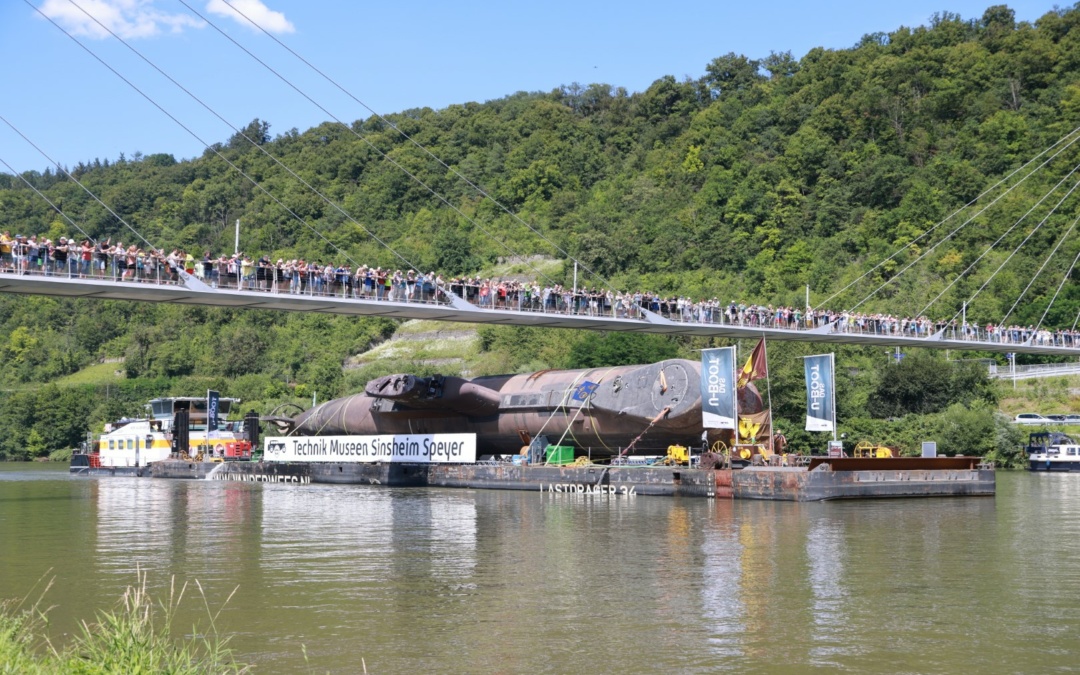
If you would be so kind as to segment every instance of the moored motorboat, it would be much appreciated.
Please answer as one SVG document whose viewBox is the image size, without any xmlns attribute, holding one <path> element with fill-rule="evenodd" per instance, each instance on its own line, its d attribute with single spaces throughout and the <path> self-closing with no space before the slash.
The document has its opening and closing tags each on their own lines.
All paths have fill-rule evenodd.
<svg viewBox="0 0 1080 675">
<path fill-rule="evenodd" d="M 1069 436 L 1061 432 L 1053 431 L 1041 431 L 1030 434 L 1029 441 L 1025 449 L 1028 459 L 1028 469 L 1032 471 L 1061 472 L 1080 472 L 1080 445 Z"/>
</svg>

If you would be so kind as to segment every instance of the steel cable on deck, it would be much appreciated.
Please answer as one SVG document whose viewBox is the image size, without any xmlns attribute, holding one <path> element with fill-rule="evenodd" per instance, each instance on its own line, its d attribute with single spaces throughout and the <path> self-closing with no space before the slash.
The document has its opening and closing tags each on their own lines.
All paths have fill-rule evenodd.
<svg viewBox="0 0 1080 675">
<path fill-rule="evenodd" d="M 347 124 L 312 98 L 289 80 L 246 48 L 183 0 L 177 0 L 184 6 L 253 59 L 276 76 L 283 82 L 364 143 L 382 158 L 397 168 L 457 214 L 493 240 L 514 257 L 522 257 L 518 253 L 451 202 L 445 197 L 378 147 L 366 137 L 358 133 Z M 544 277 L 554 284 L 556 281 L 526 260 L 527 265 L 540 276 Z M 258 23 L 250 22 L 257 27 Z M 73 5 L 75 0 L 69 0 Z"/>
<path fill-rule="evenodd" d="M 1078 164 L 1049 191 L 1041 198 L 996 240 L 987 247 L 968 267 L 955 278 L 932 300 L 916 315 L 921 316 L 960 280 L 965 276 L 1008 235 L 1020 225 L 1023 221 L 1071 176 L 1080 170 L 1080 164 Z M 1035 229 L 1039 229 L 1076 187 L 1075 185 L 1044 218 Z"/>
<path fill-rule="evenodd" d="M 80 227 L 76 222 L 65 213 L 45 195 L 39 190 L 22 175 L 16 172 L 13 167 L 2 158 L 0 158 L 0 162 L 6 167 L 35 193 L 45 201 L 55 211 L 87 238 L 91 242 L 96 246 L 97 240 Z M 56 166 L 59 170 L 67 172 L 62 167 Z"/>
<path fill-rule="evenodd" d="M 970 219 L 951 231 L 943 238 L 925 251 L 900 270 L 898 273 L 881 284 L 854 306 L 846 311 L 850 313 L 869 300 L 884 288 L 900 277 L 906 271 L 924 259 L 941 245 L 950 240 L 958 232 L 1002 197 L 1022 182 L 1021 180 L 981 210 Z M 1046 199 L 1052 193 L 1071 175 L 1080 167 L 1075 167 L 1072 171 L 1040 199 L 1036 206 Z M 1060 154 L 1066 148 L 1062 148 L 1059 152 L 1044 162 L 1040 168 Z M 1032 171 L 1025 179 L 1036 172 Z"/>
<path fill-rule="evenodd" d="M 0 114 L 0 121 L 2 121 L 32 146 L 50 162 L 56 166 L 58 170 L 62 172 L 89 195 L 93 199 L 102 206 L 114 217 L 131 231 L 137 237 L 147 245 L 151 250 L 161 250 L 156 247 L 123 218 L 71 174 L 68 170 L 57 163 L 46 153 L 17 128 L 8 120 Z"/>
<path fill-rule="evenodd" d="M 1041 169 L 1080 139 L 1080 126 L 1079 126 L 1042 151 L 1026 163 L 1003 178 L 968 203 L 961 207 L 880 262 L 851 282 L 817 305 L 824 305 L 844 292 L 863 279 L 937 229 L 1001 185 L 1071 136 L 1076 136 L 1042 163 L 977 212 L 947 236 L 946 240 L 968 224 Z M 885 284 L 876 288 L 875 293 L 881 289 Z"/>
<path fill-rule="evenodd" d="M 580 413 L 581 410 L 586 409 L 592 412 L 592 395 L 591 393 L 586 396 L 585 400 L 580 407 L 579 405 L 578 412 Z M 600 378 L 598 378 L 596 384 L 598 385 L 604 382 L 605 378 L 618 366 L 610 366 Z M 583 444 L 577 439 L 571 428 L 573 423 L 572 421 L 567 430 L 574 443 L 580 448 Z M 606 449 L 610 451 L 608 447 L 601 436 L 596 435 L 595 426 L 594 426 L 593 432 L 596 437 Z M 590 454 L 590 462 L 591 460 L 591 452 Z M 584 376 L 585 372 L 581 374 Z M 588 383 L 588 380 L 584 381 Z M 593 424 L 595 425 L 595 419 Z M 561 445 L 561 438 L 560 443 Z"/>
<path fill-rule="evenodd" d="M 23 0 L 117 76 L 232 168 L 258 188 L 279 206 L 313 232 L 355 266 L 360 267 L 355 260 L 318 230 L 285 205 L 264 187 L 221 153 L 165 109 L 76 38 L 37 8 L 28 0 Z M 409 268 L 421 273 L 420 269 L 346 212 L 339 206 L 305 181 L 297 174 L 223 118 L 215 111 L 149 60 L 73 0 L 68 1 L 167 79 L 240 135 L 255 147 L 259 149 L 295 178 L 393 254 Z"/>
</svg>

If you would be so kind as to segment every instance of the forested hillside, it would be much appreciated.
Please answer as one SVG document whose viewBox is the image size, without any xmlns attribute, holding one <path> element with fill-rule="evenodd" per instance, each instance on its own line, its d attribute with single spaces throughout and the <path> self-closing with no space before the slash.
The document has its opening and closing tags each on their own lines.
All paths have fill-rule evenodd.
<svg viewBox="0 0 1080 675">
<path fill-rule="evenodd" d="M 814 49 L 799 61 L 784 53 L 757 60 L 731 53 L 712 60 L 698 79 L 659 78 L 643 93 L 604 84 L 570 85 L 548 93 L 519 93 L 494 101 L 406 111 L 387 118 L 449 166 L 451 171 L 375 117 L 352 124 L 359 137 L 335 124 L 274 134 L 270 123 L 255 119 L 243 132 L 342 207 L 350 219 L 306 189 L 238 134 L 216 148 L 305 221 L 300 222 L 209 151 L 191 161 L 157 153 L 79 163 L 71 172 L 158 247 L 219 252 L 232 249 L 232 222 L 243 220 L 242 250 L 252 254 L 335 262 L 341 257 L 316 231 L 358 262 L 400 268 L 405 263 L 371 237 L 372 233 L 417 267 L 450 275 L 485 271 L 509 253 L 565 257 L 522 224 L 527 223 L 603 278 L 587 277 L 584 284 L 754 302 L 802 305 L 807 283 L 817 304 L 1080 125 L 1080 9 L 1052 10 L 1033 24 L 1017 23 L 1007 6 L 995 6 L 976 19 L 938 14 L 926 26 L 870 35 L 848 50 Z M 0 386 L 10 388 L 0 403 L 0 453 L 21 452 L 18 429 L 34 423 L 34 400 L 60 398 L 39 388 L 107 356 L 123 357 L 131 395 L 106 410 L 96 383 L 51 386 L 86 386 L 77 419 L 97 422 L 145 394 L 145 383 L 158 391 L 206 389 L 206 381 L 266 405 L 314 388 L 336 394 L 356 386 L 340 373 L 343 360 L 394 331 L 387 322 L 0 296 Z M 864 309 L 914 315 L 949 284 L 1078 162 L 1080 150 L 1065 153 L 868 302 Z M 1005 314 L 1076 215 L 1076 203 L 1065 203 L 966 310 L 970 319 L 995 322 Z M 573 345 L 606 338 L 497 329 L 481 342 L 508 368 L 568 365 Z M 94 237 L 131 240 L 130 232 L 63 175 L 48 171 L 25 176 Z M 79 235 L 17 178 L 0 174 L 0 231 Z M 951 317 L 1030 230 L 1017 228 L 933 306 L 932 316 Z M 885 359 L 852 349 L 847 415 L 870 418 Z M 1080 244 L 1065 243 L 1017 310 L 1016 323 L 1036 323 Z M 847 309 L 941 238 L 936 236 L 907 250 L 830 304 Z M 1070 283 L 1048 316 L 1049 325 L 1070 327 L 1080 306 L 1080 290 Z M 481 186 L 517 216 L 478 195 L 455 171 Z M 405 167 L 446 198 L 452 208 L 404 174 Z M 70 436 L 41 444 L 42 452 L 69 442 Z M 568 264 L 555 278 L 569 280 Z"/>
</svg>

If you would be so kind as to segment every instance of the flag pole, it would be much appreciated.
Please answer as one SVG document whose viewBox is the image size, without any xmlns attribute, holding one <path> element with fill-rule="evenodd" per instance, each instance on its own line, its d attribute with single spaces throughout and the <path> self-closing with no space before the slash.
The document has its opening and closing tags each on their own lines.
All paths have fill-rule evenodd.
<svg viewBox="0 0 1080 675">
<path fill-rule="evenodd" d="M 204 444 L 205 448 L 204 452 L 210 453 L 210 423 L 209 425 L 210 417 L 210 396 L 211 390 L 208 389 L 206 396 L 205 432 L 205 437 Z"/>
<path fill-rule="evenodd" d="M 733 453 L 735 453 L 739 442 L 739 416 L 738 381 L 737 377 L 738 369 L 738 341 L 733 347 L 734 351 L 732 365 L 733 382 L 735 389 L 735 403 L 734 401 L 735 423 L 733 441 L 733 446 L 728 454 L 733 458 Z"/>
<path fill-rule="evenodd" d="M 836 380 L 835 357 L 835 352 L 830 353 L 830 358 L 832 369 L 832 407 L 831 405 L 832 413 L 833 441 L 837 441 L 836 405 L 836 399 L 835 395 L 837 382 Z"/>
<path fill-rule="evenodd" d="M 764 332 L 762 334 L 763 355 L 765 359 L 766 369 L 766 378 L 769 418 L 768 416 L 770 434 L 769 439 L 769 447 L 770 453 L 774 452 L 772 440 L 774 433 L 774 425 L 772 416 L 771 399 L 771 374 L 769 373 L 767 351 L 767 343 Z"/>
</svg>

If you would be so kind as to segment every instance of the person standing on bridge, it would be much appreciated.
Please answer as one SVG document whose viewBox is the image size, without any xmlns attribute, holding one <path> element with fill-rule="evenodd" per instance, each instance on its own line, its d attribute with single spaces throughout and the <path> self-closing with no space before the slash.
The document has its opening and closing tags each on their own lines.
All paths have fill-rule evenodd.
<svg viewBox="0 0 1080 675">
<path fill-rule="evenodd" d="M 9 231 L 0 232 L 0 272 L 13 270 L 13 250 L 14 240 L 10 235 Z"/>
<path fill-rule="evenodd" d="M 253 262 L 250 256 L 244 255 L 240 263 L 240 269 L 241 279 L 239 287 L 241 291 L 246 288 L 250 289 L 254 282 L 253 269 Z"/>
<path fill-rule="evenodd" d="M 374 274 L 374 285 L 375 297 L 380 300 L 386 299 L 385 293 L 386 279 L 389 270 L 384 270 L 380 267 L 377 267 Z"/>
<path fill-rule="evenodd" d="M 134 243 L 126 249 L 124 256 L 125 268 L 123 278 L 129 280 L 133 279 L 137 268 L 138 254 L 138 248 Z M 191 258 L 190 253 L 187 258 Z"/>
<path fill-rule="evenodd" d="M 37 235 L 31 235 L 27 242 L 27 250 L 26 273 L 32 273 L 36 272 L 37 259 L 40 248 L 37 239 Z"/>
<path fill-rule="evenodd" d="M 390 282 L 392 286 L 392 291 L 391 300 L 394 301 L 400 302 L 404 301 L 405 293 L 405 278 L 400 269 L 396 270 Z"/>
<path fill-rule="evenodd" d="M 95 261 L 95 276 L 104 277 L 106 273 L 108 258 L 108 247 L 111 242 L 111 238 L 105 241 L 98 241 L 94 251 Z"/>
<path fill-rule="evenodd" d="M 56 272 L 62 275 L 69 272 L 68 267 L 69 245 L 66 237 L 60 237 L 53 250 L 53 258 L 55 262 Z"/>
<path fill-rule="evenodd" d="M 202 273 L 204 282 L 208 284 L 212 287 L 216 287 L 216 282 L 214 278 L 214 261 L 210 251 L 206 250 L 201 262 Z"/>
<path fill-rule="evenodd" d="M 93 246 L 88 239 L 84 239 L 80 247 L 80 276 L 87 279 L 91 273 L 91 265 L 94 251 Z"/>
</svg>

